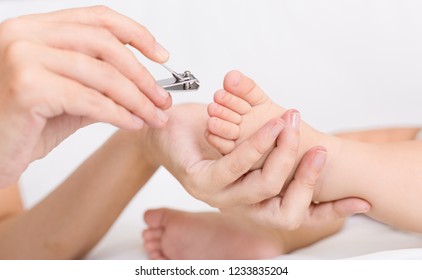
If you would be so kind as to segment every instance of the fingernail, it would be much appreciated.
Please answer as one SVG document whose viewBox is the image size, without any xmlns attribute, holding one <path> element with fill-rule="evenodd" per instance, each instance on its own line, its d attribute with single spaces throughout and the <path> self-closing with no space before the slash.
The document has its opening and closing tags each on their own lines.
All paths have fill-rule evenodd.
<svg viewBox="0 0 422 280">
<path fill-rule="evenodd" d="M 169 53 L 162 45 L 157 42 L 156 41 L 155 47 L 155 51 L 158 56 L 159 56 L 160 60 L 165 61 L 167 61 L 169 57 Z"/>
<path fill-rule="evenodd" d="M 158 93 L 158 94 L 161 98 L 167 100 L 165 99 L 169 98 L 169 95 L 167 91 L 160 86 L 158 85 L 156 85 L 156 90 Z"/>
<path fill-rule="evenodd" d="M 132 114 L 132 118 L 135 124 L 136 122 L 137 126 L 141 127 L 139 128 L 143 127 L 144 123 L 144 121 L 140 118 L 137 116 Z"/>
<path fill-rule="evenodd" d="M 159 120 L 163 123 L 167 123 L 168 119 L 168 118 L 167 114 L 160 109 L 158 108 L 156 108 L 156 115 Z"/>
<path fill-rule="evenodd" d="M 314 156 L 312 164 L 315 169 L 319 171 L 320 170 L 322 169 L 326 161 L 327 156 L 327 152 L 324 150 L 319 150 L 315 153 L 317 154 Z"/>
<path fill-rule="evenodd" d="M 289 117 L 290 119 L 290 125 L 291 125 L 293 129 L 297 130 L 299 129 L 300 121 L 300 113 L 297 111 L 295 111 L 291 113 Z"/>
<path fill-rule="evenodd" d="M 273 126 L 271 130 L 271 133 L 274 138 L 276 138 L 278 136 L 285 126 L 285 124 L 280 118 Z"/>
</svg>

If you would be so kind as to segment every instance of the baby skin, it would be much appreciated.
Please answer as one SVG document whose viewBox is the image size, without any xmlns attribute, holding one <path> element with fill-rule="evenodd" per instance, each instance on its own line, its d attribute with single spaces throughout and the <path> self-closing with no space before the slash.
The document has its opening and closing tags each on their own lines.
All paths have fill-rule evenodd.
<svg viewBox="0 0 422 280">
<path fill-rule="evenodd" d="M 394 143 L 377 138 L 378 133 L 366 133 L 362 139 L 373 143 L 358 142 L 357 134 L 344 136 L 352 141 L 319 132 L 299 120 L 300 114 L 292 109 L 285 120 L 292 128 L 297 127 L 300 132 L 300 145 L 297 161 L 298 163 L 306 151 L 315 146 L 327 147 L 328 156 L 323 173 L 316 187 L 314 201 L 329 201 L 347 197 L 358 197 L 367 200 L 372 206 L 369 216 L 396 227 L 422 233 L 419 214 L 422 210 L 418 198 L 422 193 L 422 176 L 419 168 L 422 163 L 422 158 L 414 155 L 422 153 L 421 143 L 407 142 L 417 133 L 417 129 L 404 133 L 407 139 L 394 139 Z M 216 213 L 188 213 L 165 209 L 150 210 L 144 215 L 148 228 L 143 234 L 146 249 L 151 259 L 236 259 L 245 258 L 252 259 L 272 257 L 289 252 L 315 242 L 338 231 L 342 225 L 341 221 L 335 223 L 315 226 L 311 228 L 304 226 L 294 231 L 278 230 L 254 224 L 239 217 L 233 217 Z M 260 88 L 250 79 L 237 71 L 232 71 L 225 76 L 224 89 L 216 92 L 213 103 L 209 105 L 208 141 L 223 154 L 229 153 L 240 143 L 246 139 L 271 118 L 278 118 L 287 111 L 270 100 Z M 403 164 L 407 164 L 406 172 L 395 172 L 403 168 Z M 265 160 L 265 155 L 262 161 L 253 168 L 260 168 Z"/>
<path fill-rule="evenodd" d="M 224 80 L 224 88 L 216 92 L 214 96 L 214 103 L 209 104 L 208 109 L 209 118 L 206 136 L 209 143 L 217 149 L 221 154 L 225 155 L 231 152 L 237 146 L 247 139 L 269 120 L 275 118 L 281 118 L 286 126 L 285 129 L 293 129 L 302 134 L 300 140 L 301 144 L 298 148 L 299 151 L 296 162 L 296 166 L 299 164 L 300 160 L 309 149 L 323 143 L 321 139 L 325 135 L 315 130 L 305 123 L 300 121 L 300 113 L 295 110 L 287 110 L 272 101 L 259 86 L 256 85 L 254 81 L 237 71 L 231 71 L 226 76 Z M 271 150 L 271 148 L 251 169 L 261 169 L 266 159 Z M 323 163 L 317 158 L 318 152 L 325 153 L 325 148 L 315 149 L 313 156 L 316 161 L 316 170 L 319 166 L 318 163 Z M 286 183 L 290 181 L 290 177 Z"/>
<path fill-rule="evenodd" d="M 295 231 L 280 230 L 256 224 L 248 219 L 241 217 L 228 215 L 216 212 L 192 213 L 163 208 L 147 211 L 143 218 L 149 227 L 142 233 L 145 249 L 150 259 L 160 260 L 169 259 L 178 260 L 201 259 L 205 260 L 222 259 L 267 259 L 294 251 L 299 248 L 307 246 L 335 233 L 340 230 L 344 221 L 340 219 L 336 222 L 307 227 L 303 226 Z"/>
</svg>

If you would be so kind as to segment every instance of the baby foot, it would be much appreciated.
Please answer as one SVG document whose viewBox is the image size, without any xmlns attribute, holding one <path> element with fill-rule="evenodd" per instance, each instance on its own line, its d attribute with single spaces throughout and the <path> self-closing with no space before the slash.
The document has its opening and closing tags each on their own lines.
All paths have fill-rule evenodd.
<svg viewBox="0 0 422 280">
<path fill-rule="evenodd" d="M 214 103 L 209 104 L 208 111 L 210 118 L 208 122 L 208 126 L 207 141 L 224 155 L 229 153 L 239 144 L 248 138 L 267 122 L 273 118 L 280 117 L 287 111 L 275 103 L 256 85 L 254 81 L 236 70 L 228 73 L 224 80 L 224 89 L 217 91 L 214 96 Z M 288 122 L 298 126 L 299 118 L 299 112 L 292 110 L 286 117 Z"/>
<path fill-rule="evenodd" d="M 282 234 L 275 229 L 258 225 L 238 217 L 227 216 L 220 213 L 191 213 L 166 209 L 159 209 L 155 210 L 150 210 L 145 213 L 145 220 L 148 227 L 143 233 L 144 245 L 150 258 L 153 259 L 268 259 L 286 253 L 285 244 Z"/>
</svg>

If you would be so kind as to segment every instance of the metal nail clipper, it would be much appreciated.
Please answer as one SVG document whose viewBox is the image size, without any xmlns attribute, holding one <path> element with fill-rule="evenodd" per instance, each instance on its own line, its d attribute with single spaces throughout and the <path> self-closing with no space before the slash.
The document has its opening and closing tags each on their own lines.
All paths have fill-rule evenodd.
<svg viewBox="0 0 422 280">
<path fill-rule="evenodd" d="M 169 91 L 195 91 L 199 89 L 200 83 L 198 79 L 189 71 L 185 71 L 184 73 L 178 73 L 174 71 L 167 66 L 163 64 L 161 65 L 171 73 L 173 77 L 168 79 L 158 80 L 157 82 L 160 86 Z"/>
</svg>

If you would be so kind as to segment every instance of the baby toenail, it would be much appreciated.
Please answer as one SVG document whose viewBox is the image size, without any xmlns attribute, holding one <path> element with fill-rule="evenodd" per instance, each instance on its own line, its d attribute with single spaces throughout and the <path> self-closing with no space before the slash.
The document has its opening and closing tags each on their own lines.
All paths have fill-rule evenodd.
<svg viewBox="0 0 422 280">
<path fill-rule="evenodd" d="M 219 107 L 217 103 L 214 103 L 210 104 L 211 109 L 213 112 L 217 112 L 217 111 Z"/>
<path fill-rule="evenodd" d="M 219 96 L 220 94 L 220 99 L 224 99 L 226 95 L 226 92 L 224 91 L 220 91 Z"/>
<path fill-rule="evenodd" d="M 241 79 L 241 75 L 240 73 L 236 71 L 237 72 L 232 72 L 231 83 L 232 86 L 235 87 L 239 86 Z"/>
</svg>

